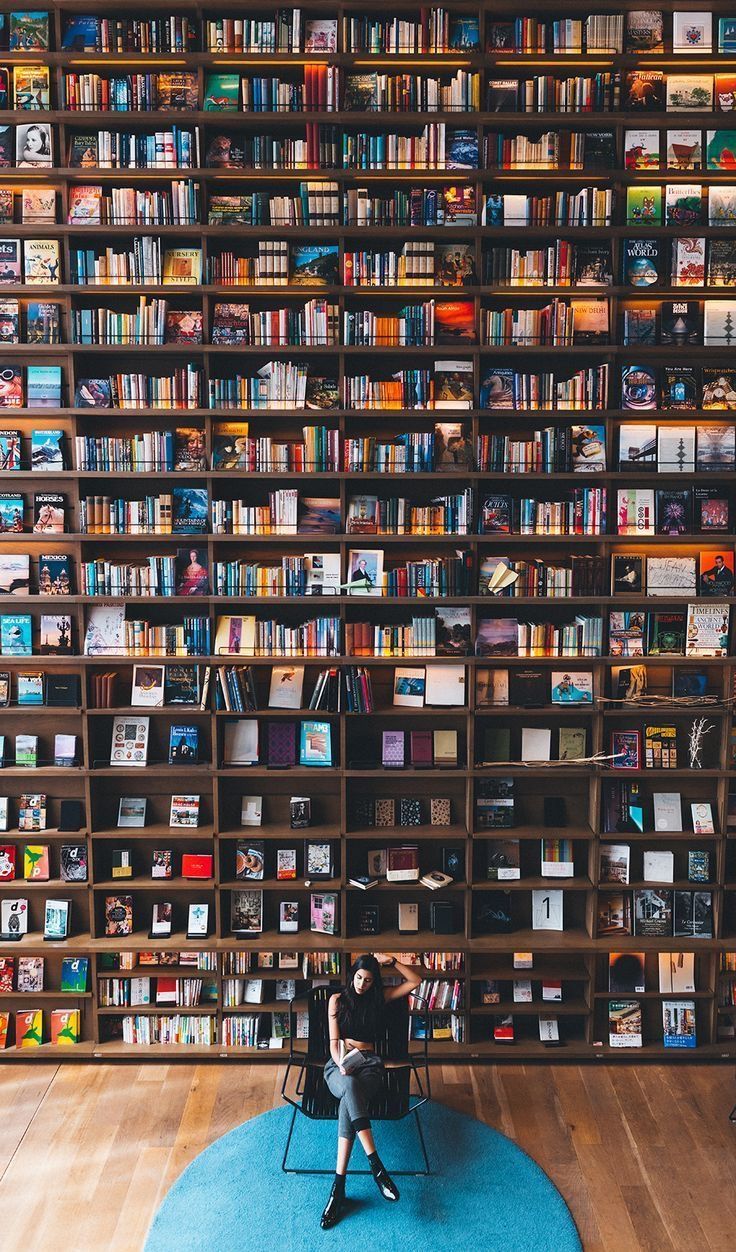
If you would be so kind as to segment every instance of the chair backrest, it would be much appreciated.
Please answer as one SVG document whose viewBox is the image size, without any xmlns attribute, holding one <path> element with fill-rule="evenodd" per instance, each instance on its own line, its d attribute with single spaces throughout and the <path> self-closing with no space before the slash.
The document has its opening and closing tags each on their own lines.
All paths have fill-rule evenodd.
<svg viewBox="0 0 736 1252">
<path fill-rule="evenodd" d="M 320 986 L 311 990 L 308 998 L 309 1052 L 311 1063 L 306 1070 L 301 1109 L 309 1117 L 321 1119 L 337 1117 L 338 1103 L 323 1081 L 322 1066 L 329 1056 L 328 1002 L 330 997 L 336 990 L 336 986 Z M 407 998 L 403 997 L 386 1005 L 383 1033 L 375 1041 L 377 1054 L 385 1061 L 402 1061 L 408 1056 L 408 1027 L 409 1007 Z M 409 1106 L 410 1074 L 408 1068 L 386 1070 L 383 1089 L 369 1104 L 370 1115 L 377 1118 L 396 1119 L 405 1115 Z"/>
<path fill-rule="evenodd" d="M 330 1054 L 329 1041 L 328 1003 L 331 996 L 337 989 L 333 986 L 318 986 L 310 991 L 308 1001 L 308 1046 L 310 1055 L 317 1059 L 327 1060 Z"/>
</svg>

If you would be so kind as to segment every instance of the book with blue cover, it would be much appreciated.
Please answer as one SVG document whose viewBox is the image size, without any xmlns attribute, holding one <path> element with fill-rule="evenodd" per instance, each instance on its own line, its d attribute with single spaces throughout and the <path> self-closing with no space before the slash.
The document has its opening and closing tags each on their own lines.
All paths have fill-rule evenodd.
<svg viewBox="0 0 736 1252">
<path fill-rule="evenodd" d="M 63 444 L 64 430 L 33 430 L 31 437 L 31 470 L 41 472 L 56 472 L 64 469 Z"/>
<path fill-rule="evenodd" d="M 77 52 L 92 52 L 98 50 L 99 24 L 99 18 L 92 15 L 69 16 L 65 14 L 61 44 L 62 50 L 71 50 Z"/>
<path fill-rule="evenodd" d="M 32 618 L 30 614 L 0 616 L 0 654 L 8 656 L 13 655 L 32 655 Z"/>
<path fill-rule="evenodd" d="M 24 526 L 24 500 L 22 496 L 14 493 L 0 493 L 0 533 L 22 533 Z"/>
<path fill-rule="evenodd" d="M 478 137 L 476 130 L 468 129 L 454 129 L 447 132 L 448 143 L 447 148 L 446 169 L 477 169 L 479 162 Z"/>
<path fill-rule="evenodd" d="M 29 365 L 27 371 L 27 403 L 30 408 L 43 407 L 50 407 L 57 408 L 61 406 L 62 383 L 62 371 L 60 366 L 37 366 Z"/>
<path fill-rule="evenodd" d="M 208 526 L 208 494 L 205 488 L 174 487 L 172 493 L 172 533 L 187 534 L 195 534 L 206 533 Z"/>
<path fill-rule="evenodd" d="M 199 751 L 199 727 L 189 724 L 173 724 L 170 729 L 169 742 L 169 753 L 168 760 L 170 765 L 185 765 L 198 763 Z"/>
<path fill-rule="evenodd" d="M 329 723 L 313 721 L 303 721 L 301 725 L 300 742 L 300 766 L 332 766 L 331 727 Z"/>
</svg>

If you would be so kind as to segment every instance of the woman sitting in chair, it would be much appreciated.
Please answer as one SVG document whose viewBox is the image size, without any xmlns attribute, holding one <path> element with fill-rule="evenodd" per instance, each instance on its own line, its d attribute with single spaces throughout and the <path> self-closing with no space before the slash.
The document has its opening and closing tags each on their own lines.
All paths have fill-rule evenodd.
<svg viewBox="0 0 736 1252">
<path fill-rule="evenodd" d="M 366 1153 L 371 1171 L 384 1198 L 393 1201 L 400 1199 L 398 1189 L 388 1174 L 377 1153 L 367 1112 L 368 1100 L 381 1092 L 383 1081 L 383 1062 L 375 1052 L 376 1041 L 383 1031 L 383 1011 L 386 1003 L 408 995 L 418 987 L 421 981 L 414 971 L 400 964 L 394 956 L 378 953 L 358 957 L 350 969 L 348 984 L 344 990 L 330 997 L 328 1011 L 330 1042 L 330 1057 L 325 1065 L 325 1080 L 331 1092 L 339 1101 L 338 1144 L 335 1180 L 321 1219 L 322 1229 L 333 1227 L 341 1216 L 345 1194 L 345 1181 L 349 1159 L 356 1135 Z M 396 969 L 404 977 L 401 984 L 384 989 L 380 966 Z"/>
</svg>

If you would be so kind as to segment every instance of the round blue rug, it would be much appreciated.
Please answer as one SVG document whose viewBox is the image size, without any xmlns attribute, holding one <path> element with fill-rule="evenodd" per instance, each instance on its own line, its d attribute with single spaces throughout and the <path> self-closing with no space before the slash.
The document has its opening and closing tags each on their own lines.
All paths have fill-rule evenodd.
<svg viewBox="0 0 736 1252">
<path fill-rule="evenodd" d="M 485 1252 L 580 1252 L 582 1246 L 566 1203 L 541 1168 L 514 1143 L 485 1124 L 432 1101 L 420 1111 L 432 1176 L 396 1178 L 402 1196 L 397 1204 L 384 1201 L 370 1175 L 351 1175 L 347 1181 L 348 1205 L 344 1216 L 335 1228 L 323 1232 L 318 1223 L 332 1183 L 331 1176 L 286 1175 L 280 1168 L 292 1109 L 284 1106 L 249 1120 L 208 1147 L 185 1170 L 166 1195 L 150 1229 L 144 1252 L 249 1252 L 278 1246 L 284 1252 L 349 1252 L 368 1247 L 377 1252 L 423 1252 L 436 1247 L 452 1252 L 470 1247 Z M 298 1115 L 289 1155 L 290 1166 L 328 1168 L 335 1160 L 337 1123 L 312 1121 Z M 401 1123 L 375 1123 L 376 1145 L 388 1170 L 421 1168 L 422 1158 L 413 1117 Z M 365 1168 L 365 1154 L 356 1142 L 350 1166 Z"/>
</svg>

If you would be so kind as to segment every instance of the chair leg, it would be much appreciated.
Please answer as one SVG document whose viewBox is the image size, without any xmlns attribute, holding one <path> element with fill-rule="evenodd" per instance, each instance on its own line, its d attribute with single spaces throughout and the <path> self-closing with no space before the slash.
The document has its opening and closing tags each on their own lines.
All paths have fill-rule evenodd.
<svg viewBox="0 0 736 1252">
<path fill-rule="evenodd" d="M 289 1128 L 286 1144 L 281 1167 L 283 1172 L 288 1173 L 297 1172 L 292 1169 L 287 1168 L 286 1162 L 294 1127 L 298 1108 L 294 1107 L 292 1112 L 292 1116 Z"/>
<path fill-rule="evenodd" d="M 729 1115 L 729 1121 L 736 1122 L 736 1104 L 731 1111 Z"/>
<path fill-rule="evenodd" d="M 297 1167 L 287 1167 L 287 1159 L 298 1110 L 294 1106 L 281 1165 L 283 1172 L 288 1174 L 329 1175 L 335 1171 L 328 1169 L 301 1169 Z M 391 1174 L 397 1176 L 419 1177 L 432 1175 L 430 1165 L 418 1110 L 414 1110 L 414 1116 L 423 1157 L 425 1168 L 414 1170 L 401 1170 L 391 1169 Z M 353 1169 L 346 1172 L 349 1174 L 371 1174 L 370 1170 Z M 731 1120 L 736 1120 L 736 1107 L 731 1116 Z"/>
<path fill-rule="evenodd" d="M 426 1176 L 430 1175 L 431 1171 L 420 1119 L 418 1110 L 416 1110 L 414 1115 L 425 1164 L 425 1170 L 417 1171 L 417 1175 Z"/>
</svg>

